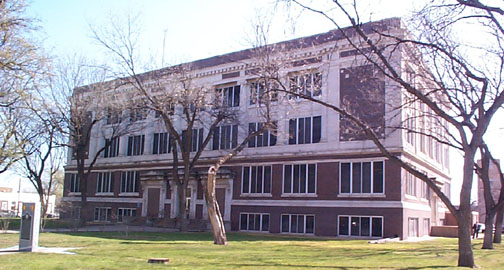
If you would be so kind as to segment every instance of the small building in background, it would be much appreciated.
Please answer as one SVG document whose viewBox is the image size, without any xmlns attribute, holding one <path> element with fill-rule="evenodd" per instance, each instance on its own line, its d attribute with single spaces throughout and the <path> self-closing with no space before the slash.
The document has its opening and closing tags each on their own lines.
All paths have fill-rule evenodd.
<svg viewBox="0 0 504 270">
<path fill-rule="evenodd" d="M 38 193 L 32 192 L 27 192 L 15 191 L 11 188 L 7 187 L 0 187 L 0 217 L 19 217 L 21 213 L 21 209 L 22 203 L 39 203 L 40 201 Z M 56 216 L 56 209 L 55 205 L 56 201 L 56 195 L 51 195 L 48 200 L 47 215 L 50 217 Z"/>
</svg>

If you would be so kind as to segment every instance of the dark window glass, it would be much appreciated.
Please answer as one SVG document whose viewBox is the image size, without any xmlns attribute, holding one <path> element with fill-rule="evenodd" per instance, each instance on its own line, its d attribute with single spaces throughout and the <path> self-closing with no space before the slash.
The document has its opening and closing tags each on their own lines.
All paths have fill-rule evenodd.
<svg viewBox="0 0 504 270">
<path fill-rule="evenodd" d="M 361 217 L 361 236 L 370 236 L 370 218 L 368 217 Z"/>
<path fill-rule="evenodd" d="M 318 117 L 313 117 L 313 136 L 312 141 L 313 143 L 317 143 L 320 142 L 321 136 L 321 116 L 316 116 Z"/>
<path fill-rule="evenodd" d="M 374 162 L 373 165 L 373 193 L 383 193 L 383 187 L 384 183 L 383 178 L 383 161 L 379 161 L 381 162 Z"/>
<path fill-rule="evenodd" d="M 265 214 L 262 217 L 262 231 L 269 231 L 269 215 Z"/>
<path fill-rule="evenodd" d="M 305 118 L 299 118 L 298 121 L 298 137 L 297 144 L 304 144 L 305 142 L 305 125 L 304 127 Z"/>
<path fill-rule="evenodd" d="M 264 169 L 264 193 L 271 193 L 271 168 L 273 167 L 267 166 Z"/>
<path fill-rule="evenodd" d="M 350 193 L 350 163 L 341 163 L 340 170 L 341 168 L 340 176 L 341 174 L 341 193 Z"/>
<path fill-rule="evenodd" d="M 297 232 L 298 224 L 298 222 L 297 215 L 291 215 L 290 218 L 291 225 L 290 228 L 291 230 L 289 231 L 293 233 Z"/>
<path fill-rule="evenodd" d="M 307 170 L 307 166 L 304 165 L 300 165 L 300 185 L 300 193 L 306 193 L 307 179 L 306 180 L 307 173 L 306 168 Z"/>
<path fill-rule="evenodd" d="M 251 134 L 256 131 L 256 123 L 249 123 L 249 134 Z M 251 138 L 248 142 L 248 147 L 254 147 L 257 145 L 255 144 L 256 138 Z"/>
<path fill-rule="evenodd" d="M 247 225 L 248 221 L 247 219 L 248 215 L 246 214 L 240 214 L 240 230 L 247 230 Z"/>
<path fill-rule="evenodd" d="M 243 167 L 243 188 L 242 193 L 249 193 L 249 183 L 250 167 Z"/>
<path fill-rule="evenodd" d="M 349 230 L 348 225 L 349 221 L 349 217 L 339 217 L 339 235 L 349 235 Z"/>
<path fill-rule="evenodd" d="M 371 193 L 371 162 L 363 162 L 362 165 L 363 166 L 362 171 L 362 192 L 365 193 Z"/>
<path fill-rule="evenodd" d="M 373 217 L 372 220 L 372 236 L 375 237 L 382 237 L 382 218 L 377 218 Z"/>
<path fill-rule="evenodd" d="M 315 176 L 316 168 L 315 164 L 309 164 L 308 167 L 308 193 L 315 193 L 315 189 L 316 183 Z"/>
<path fill-rule="evenodd" d="M 352 163 L 352 193 L 361 193 L 361 163 Z"/>
<path fill-rule="evenodd" d="M 285 165 L 284 168 L 284 193 L 291 193 L 292 191 L 291 183 L 292 171 L 292 165 Z"/>
<path fill-rule="evenodd" d="M 281 232 L 289 232 L 289 222 L 290 216 L 288 215 L 282 215 L 281 217 L 281 221 L 282 225 Z"/>
<path fill-rule="evenodd" d="M 300 165 L 294 165 L 294 169 L 293 184 L 293 193 L 299 193 L 300 191 L 300 176 L 299 178 L 300 170 Z"/>
<path fill-rule="evenodd" d="M 360 217 L 351 217 L 351 235 L 354 236 L 359 236 L 360 234 L 359 229 L 360 231 Z"/>
<path fill-rule="evenodd" d="M 306 233 L 314 233 L 314 216 L 306 216 Z"/>
</svg>

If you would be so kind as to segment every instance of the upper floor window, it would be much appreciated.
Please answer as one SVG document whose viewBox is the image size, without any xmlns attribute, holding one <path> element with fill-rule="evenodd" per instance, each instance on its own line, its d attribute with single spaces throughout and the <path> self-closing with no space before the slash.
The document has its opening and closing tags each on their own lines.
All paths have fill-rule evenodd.
<svg viewBox="0 0 504 270">
<path fill-rule="evenodd" d="M 276 131 L 276 122 L 272 123 L 273 128 L 267 129 L 266 129 L 260 134 L 252 138 L 248 141 L 248 147 L 261 147 L 272 146 L 276 145 L 277 140 Z M 258 131 L 263 129 L 264 125 L 264 123 L 249 123 L 249 134 L 251 134 Z"/>
<path fill-rule="evenodd" d="M 283 186 L 283 193 L 299 193 L 303 194 L 310 193 L 314 194 L 316 191 L 316 164 L 297 164 L 293 165 L 284 165 Z"/>
<path fill-rule="evenodd" d="M 96 193 L 108 193 L 113 192 L 113 182 L 112 173 L 110 172 L 100 172 L 99 174 L 98 172 L 97 182 Z"/>
<path fill-rule="evenodd" d="M 134 122 L 138 121 L 145 120 L 148 114 L 148 110 L 145 108 L 142 107 L 138 108 L 134 108 L 130 109 L 130 122 Z"/>
<path fill-rule="evenodd" d="M 340 193 L 364 194 L 377 193 L 384 193 L 384 161 L 371 161 L 369 162 L 344 162 L 340 163 Z"/>
<path fill-rule="evenodd" d="M 242 188 L 242 193 L 246 194 L 251 193 L 255 194 L 260 193 L 271 193 L 271 176 L 272 166 L 249 166 L 243 167 Z"/>
<path fill-rule="evenodd" d="M 420 197 L 423 199 L 429 199 L 430 195 L 430 190 L 427 184 L 423 181 L 421 181 L 420 193 Z"/>
<path fill-rule="evenodd" d="M 142 155 L 144 151 L 144 147 L 145 135 L 139 135 L 135 136 L 129 136 L 128 139 L 128 144 L 127 155 L 130 156 Z"/>
<path fill-rule="evenodd" d="M 213 145 L 212 150 L 229 149 L 231 149 L 237 147 L 238 135 L 238 125 L 223 125 L 225 126 L 216 127 L 213 132 Z"/>
<path fill-rule="evenodd" d="M 75 193 L 80 192 L 80 180 L 78 176 L 78 174 L 70 174 L 70 192 L 74 192 Z"/>
<path fill-rule="evenodd" d="M 416 191 L 416 177 L 412 174 L 411 173 L 406 171 L 405 178 L 406 189 L 406 193 L 407 195 L 416 196 L 417 192 Z"/>
<path fill-rule="evenodd" d="M 121 122 L 121 116 L 122 112 L 110 108 L 108 109 L 107 110 L 106 123 L 109 124 L 116 124 Z"/>
<path fill-rule="evenodd" d="M 317 116 L 313 117 L 309 117 L 293 119 L 289 119 L 289 144 L 305 144 L 316 143 L 320 142 L 321 136 L 321 116 Z"/>
<path fill-rule="evenodd" d="M 175 105 L 172 103 L 168 103 L 164 105 L 165 111 L 168 115 L 174 115 L 175 109 Z M 155 112 L 155 118 L 157 118 L 161 117 L 161 112 L 157 110 Z"/>
<path fill-rule="evenodd" d="M 199 128 L 201 129 L 192 129 L 191 136 L 188 143 L 189 143 L 189 151 L 191 152 L 195 152 L 199 151 L 203 144 L 203 128 Z M 183 147 L 185 147 L 188 137 L 188 133 L 185 129 L 182 133 Z"/>
<path fill-rule="evenodd" d="M 117 157 L 119 154 L 119 147 L 120 137 L 116 137 L 109 139 L 105 139 L 105 147 L 103 155 L 104 158 Z"/>
<path fill-rule="evenodd" d="M 163 154 L 170 153 L 171 149 L 169 138 L 169 134 L 166 132 L 162 133 L 154 133 L 153 140 L 153 147 L 152 154 Z"/>
<path fill-rule="evenodd" d="M 289 99 L 297 98 L 296 99 L 300 98 L 298 95 L 303 95 L 310 97 L 316 97 L 321 96 L 322 90 L 322 72 L 314 71 L 309 73 L 293 74 L 289 74 L 289 91 L 293 93 L 289 95 Z M 294 94 L 299 94 L 295 96 Z"/>
<path fill-rule="evenodd" d="M 136 171 L 124 171 L 126 172 L 121 172 L 121 181 L 120 192 L 123 193 L 134 193 L 138 192 L 138 187 L 140 178 L 139 177 L 139 173 Z"/>
<path fill-rule="evenodd" d="M 216 89 L 216 95 L 217 99 L 222 103 L 218 105 L 220 105 L 224 107 L 239 107 L 240 103 L 240 85 L 236 85 L 234 86 L 224 87 Z"/>
<path fill-rule="evenodd" d="M 250 105 L 261 104 L 265 104 L 268 102 L 274 102 L 278 101 L 278 94 L 277 89 L 280 87 L 276 81 L 269 81 L 267 87 L 263 79 L 250 83 L 250 96 L 249 103 Z"/>
</svg>

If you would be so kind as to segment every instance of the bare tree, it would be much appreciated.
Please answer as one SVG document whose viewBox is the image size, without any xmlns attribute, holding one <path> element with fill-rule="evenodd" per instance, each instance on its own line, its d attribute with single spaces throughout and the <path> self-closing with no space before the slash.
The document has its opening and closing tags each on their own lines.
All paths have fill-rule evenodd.
<svg viewBox="0 0 504 270">
<path fill-rule="evenodd" d="M 123 121 L 127 116 L 122 112 L 127 108 L 131 107 L 131 96 L 117 94 L 117 89 L 121 86 L 111 82 L 104 82 L 108 70 L 102 66 L 89 64 L 87 59 L 76 56 L 60 61 L 54 70 L 55 74 L 50 86 L 52 99 L 57 105 L 56 109 L 62 126 L 60 132 L 69 138 L 67 143 L 61 143 L 70 149 L 71 154 L 70 159 L 75 161 L 78 183 L 81 196 L 81 225 L 85 224 L 91 215 L 87 210 L 87 187 L 90 175 L 99 158 L 106 152 L 119 137 L 142 127 L 138 125 L 134 125 L 128 121 Z M 95 152 L 90 152 L 90 144 L 93 139 L 104 141 Z"/>
<path fill-rule="evenodd" d="M 445 194 L 440 191 L 435 182 L 399 160 L 389 157 L 423 181 L 436 193 L 455 217 L 458 223 L 459 255 L 458 266 L 474 267 L 474 261 L 471 243 L 471 214 L 470 195 L 472 186 L 475 154 L 483 143 L 483 137 L 495 113 L 504 104 L 504 92 L 502 88 L 502 72 L 500 68 L 502 60 L 502 36 L 504 32 L 501 26 L 501 17 L 504 13 L 499 7 L 486 5 L 478 1 L 431 2 L 416 14 L 417 21 L 413 28 L 419 31 L 411 33 L 389 31 L 390 27 L 369 29 L 363 24 L 355 1 L 349 7 L 340 1 L 332 1 L 334 5 L 329 8 L 345 18 L 351 25 L 351 30 L 344 31 L 332 13 L 311 7 L 310 3 L 295 0 L 291 2 L 304 9 L 328 18 L 357 52 L 361 56 L 388 79 L 396 83 L 429 109 L 438 118 L 442 119 L 455 131 L 449 133 L 450 139 L 449 144 L 464 152 L 462 188 L 460 194 L 460 208 L 456 208 Z M 451 31 L 460 24 L 472 23 L 478 26 L 481 32 L 487 31 L 489 39 L 483 47 L 473 46 L 455 38 Z M 425 84 L 415 85 L 406 80 L 401 66 L 394 62 L 391 52 L 402 52 L 415 67 L 415 74 L 421 77 Z M 485 57 L 490 62 L 478 64 L 465 54 L 465 50 L 473 50 L 476 55 Z M 361 122 L 363 131 L 370 127 L 355 117 L 354 123 Z M 385 154 L 387 149 L 379 147 L 379 140 L 372 139 Z M 373 137 L 372 132 L 365 132 L 367 136 Z M 347 117 L 351 119 L 352 112 L 348 112 Z"/>
<path fill-rule="evenodd" d="M 22 158 L 23 154 L 21 149 L 26 140 L 20 140 L 17 131 L 19 122 L 18 119 L 20 112 L 18 108 L 23 100 L 28 99 L 30 93 L 34 91 L 40 80 L 46 76 L 46 64 L 47 60 L 38 46 L 37 42 L 33 39 L 29 38 L 30 34 L 36 29 L 36 22 L 31 18 L 25 14 L 27 4 L 23 1 L 0 1 L 0 18 L 1 22 L 0 29 L 0 68 L 1 72 L 0 79 L 0 128 L 3 132 L 0 135 L 0 173 L 4 172 L 17 161 Z M 17 134 L 18 140 L 14 139 Z"/>
</svg>

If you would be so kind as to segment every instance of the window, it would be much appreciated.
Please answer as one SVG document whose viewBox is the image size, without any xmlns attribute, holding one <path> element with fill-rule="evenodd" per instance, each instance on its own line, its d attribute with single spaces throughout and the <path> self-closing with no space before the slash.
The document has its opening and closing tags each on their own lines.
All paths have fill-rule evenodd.
<svg viewBox="0 0 504 270">
<path fill-rule="evenodd" d="M 380 194 L 384 192 L 384 161 L 371 161 L 369 162 L 344 162 L 340 163 L 340 193 L 365 194 L 378 193 Z"/>
<path fill-rule="evenodd" d="M 123 217 L 127 216 L 128 217 L 132 217 L 136 216 L 136 208 L 118 208 L 117 213 L 117 221 L 119 222 L 123 222 Z"/>
<path fill-rule="evenodd" d="M 430 195 L 430 190 L 428 186 L 424 181 L 420 181 L 421 185 L 420 192 L 420 197 L 423 199 L 429 199 Z"/>
<path fill-rule="evenodd" d="M 8 201 L 2 201 L 1 200 L 0 205 L 1 210 L 6 210 L 6 211 L 10 210 L 8 208 Z"/>
<path fill-rule="evenodd" d="M 314 215 L 283 214 L 281 217 L 281 233 L 291 233 L 310 234 L 314 234 L 314 226 L 315 220 Z"/>
<path fill-rule="evenodd" d="M 174 115 L 175 109 L 175 105 L 172 103 L 168 103 L 164 106 L 166 113 L 167 111 L 168 115 Z M 155 112 L 155 118 L 157 118 L 161 117 L 161 112 L 157 110 Z M 160 101 L 158 102 L 162 102 L 164 101 Z"/>
<path fill-rule="evenodd" d="M 240 230 L 243 231 L 259 231 L 268 232 L 269 230 L 269 218 L 270 218 L 269 214 L 262 214 L 244 213 L 240 213 Z"/>
<path fill-rule="evenodd" d="M 236 86 L 232 86 L 221 88 L 217 88 L 216 91 L 217 102 L 221 102 L 221 106 L 224 107 L 239 107 L 240 103 L 240 85 L 234 85 Z"/>
<path fill-rule="evenodd" d="M 284 165 L 283 186 L 283 193 L 289 194 L 293 193 L 308 194 L 306 193 L 314 194 L 316 191 L 316 164 L 296 164 L 294 165 Z"/>
<path fill-rule="evenodd" d="M 76 193 L 80 192 L 80 183 L 79 179 L 78 174 L 70 174 L 70 192 Z"/>
<path fill-rule="evenodd" d="M 226 125 L 224 126 L 216 127 L 213 132 L 213 145 L 212 150 L 227 149 L 231 149 L 237 147 L 238 133 L 238 125 Z"/>
<path fill-rule="evenodd" d="M 120 192 L 123 193 L 134 193 L 138 192 L 139 177 L 139 173 L 136 171 L 128 171 L 124 172 L 121 172 L 121 181 Z"/>
<path fill-rule="evenodd" d="M 321 95 L 322 91 L 322 74 L 319 72 L 312 72 L 305 74 L 297 74 L 289 75 L 289 82 L 290 92 L 301 95 L 304 95 L 310 97 L 317 97 Z M 300 97 L 296 95 L 291 94 L 288 99 L 299 99 Z"/>
<path fill-rule="evenodd" d="M 110 108 L 107 111 L 106 123 L 109 124 L 117 124 L 121 122 L 121 112 L 119 111 L 114 110 Z"/>
<path fill-rule="evenodd" d="M 144 147 L 145 135 L 138 135 L 136 136 L 129 136 L 128 139 L 128 144 L 127 155 L 129 156 L 133 156 L 142 155 L 144 151 Z"/>
<path fill-rule="evenodd" d="M 70 209 L 70 218 L 77 220 L 80 219 L 81 215 L 81 207 L 72 206 Z"/>
<path fill-rule="evenodd" d="M 415 145 L 416 125 L 416 119 L 414 115 L 414 111 L 410 108 L 407 113 L 406 116 L 406 126 L 407 142 L 412 145 Z"/>
<path fill-rule="evenodd" d="M 417 192 L 416 191 L 416 177 L 412 174 L 411 173 L 406 171 L 405 174 L 406 193 L 407 195 L 416 196 Z"/>
<path fill-rule="evenodd" d="M 113 192 L 113 182 L 112 173 L 110 172 L 100 172 L 99 174 L 98 172 L 96 193 L 109 193 Z"/>
<path fill-rule="evenodd" d="M 154 133 L 153 140 L 153 147 L 152 154 L 164 154 L 169 153 L 171 152 L 171 148 L 169 139 L 169 135 L 166 131 L 165 133 Z"/>
<path fill-rule="evenodd" d="M 148 114 L 148 110 L 145 108 L 133 108 L 131 109 L 130 110 L 130 122 L 134 122 L 138 121 L 145 120 Z"/>
<path fill-rule="evenodd" d="M 418 218 L 410 218 L 412 217 L 408 218 L 408 237 L 418 237 L 419 235 L 418 230 L 419 222 Z"/>
<path fill-rule="evenodd" d="M 316 143 L 320 142 L 321 136 L 321 116 L 314 116 L 316 117 L 311 117 L 292 119 L 289 120 L 289 144 L 305 144 Z"/>
<path fill-rule="evenodd" d="M 421 103 L 420 107 L 420 111 L 422 114 L 419 120 L 420 130 L 420 150 L 422 153 L 426 153 L 426 136 L 427 128 L 426 126 L 427 124 L 425 112 L 426 112 L 426 105 L 423 103 Z"/>
<path fill-rule="evenodd" d="M 203 130 L 202 128 L 200 129 L 192 129 L 191 136 L 189 144 L 190 152 L 195 152 L 199 151 L 203 143 Z M 187 134 L 187 130 L 184 130 L 182 133 L 183 147 L 185 147 L 188 135 Z"/>
<path fill-rule="evenodd" d="M 429 235 L 430 233 L 430 219 L 428 218 L 424 218 L 423 221 L 423 229 L 424 235 Z"/>
<path fill-rule="evenodd" d="M 370 237 L 383 237 L 383 217 L 367 216 L 338 216 L 338 236 L 347 236 Z"/>
<path fill-rule="evenodd" d="M 119 148 L 120 138 L 118 137 L 114 137 L 110 139 L 105 139 L 105 147 L 103 156 L 104 158 L 117 157 L 119 154 Z"/>
<path fill-rule="evenodd" d="M 272 146 L 276 145 L 277 140 L 276 131 L 276 122 L 272 123 L 273 128 L 269 129 L 265 129 L 262 133 L 250 139 L 248 143 L 248 147 L 261 147 Z M 249 134 L 263 129 L 264 125 L 264 123 L 249 123 Z"/>
<path fill-rule="evenodd" d="M 246 194 L 253 193 L 251 194 L 264 193 L 271 193 L 271 178 L 272 166 L 251 166 L 249 167 L 243 167 L 242 186 L 242 193 Z"/>
<path fill-rule="evenodd" d="M 261 104 L 265 104 L 268 102 L 274 102 L 278 101 L 278 92 L 275 90 L 279 88 L 277 81 L 272 81 L 268 82 L 270 86 L 266 89 L 264 80 L 260 80 L 250 83 L 250 96 L 249 103 L 250 105 Z"/>
<path fill-rule="evenodd" d="M 94 211 L 94 221 L 101 222 L 110 222 L 111 218 L 111 208 L 107 207 L 96 207 Z"/>
</svg>

